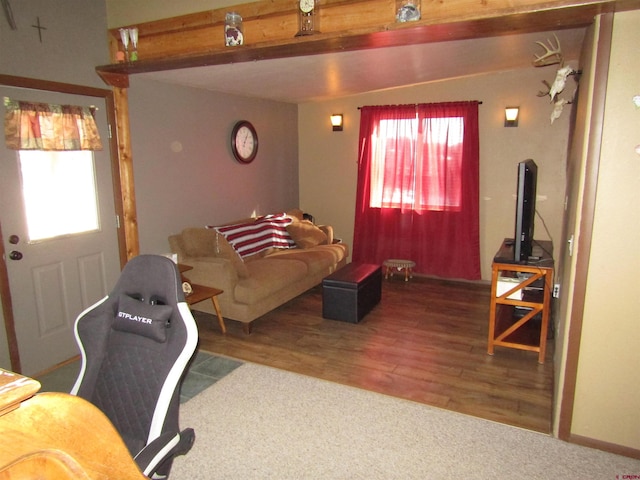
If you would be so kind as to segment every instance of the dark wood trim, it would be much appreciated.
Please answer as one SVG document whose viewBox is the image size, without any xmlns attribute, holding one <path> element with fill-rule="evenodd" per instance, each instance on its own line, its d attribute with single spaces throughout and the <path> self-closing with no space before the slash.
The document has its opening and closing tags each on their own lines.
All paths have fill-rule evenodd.
<svg viewBox="0 0 640 480">
<path fill-rule="evenodd" d="M 127 73 L 113 72 L 97 69 L 96 69 L 98 74 L 107 85 L 118 88 L 129 88 L 129 76 Z"/>
<path fill-rule="evenodd" d="M 22 88 L 55 92 L 105 98 L 112 92 L 107 89 L 58 82 L 10 75 L 0 74 L 0 85 Z"/>
<path fill-rule="evenodd" d="M 10 361 L 12 372 L 21 373 L 21 364 L 14 322 L 12 300 L 9 285 L 8 268 L 7 270 L 4 242 L 0 240 L 0 257 L 2 260 L 2 268 L 0 268 L 0 299 L 2 307 Z M 2 229 L 0 223 L 0 239 L 3 239 Z"/>
<path fill-rule="evenodd" d="M 608 452 L 615 454 L 637 459 L 640 459 L 640 450 L 615 444 L 577 435 L 570 435 L 568 441 L 575 444 Z"/>
<path fill-rule="evenodd" d="M 568 328 L 568 340 L 563 391 L 558 420 L 558 437 L 563 440 L 571 441 L 576 436 L 571 433 L 579 359 L 580 345 L 584 312 L 594 220 L 603 126 L 607 82 L 612 38 L 613 14 L 602 15 L 597 35 L 598 35 L 596 57 L 594 64 L 595 74 L 593 88 L 587 159 L 585 169 L 585 181 L 578 241 L 575 279 L 571 313 Z"/>
<path fill-rule="evenodd" d="M 119 225 L 117 231 L 119 250 L 120 267 L 122 269 L 128 260 L 126 231 L 122 223 L 125 215 L 123 200 L 123 191 L 120 156 L 119 155 L 119 148 L 115 102 L 113 91 L 109 91 L 105 98 L 107 113 L 108 124 L 111 125 L 111 135 L 109 140 L 111 161 L 112 178 L 114 197 L 114 206 L 116 214 L 119 216 Z"/>
</svg>

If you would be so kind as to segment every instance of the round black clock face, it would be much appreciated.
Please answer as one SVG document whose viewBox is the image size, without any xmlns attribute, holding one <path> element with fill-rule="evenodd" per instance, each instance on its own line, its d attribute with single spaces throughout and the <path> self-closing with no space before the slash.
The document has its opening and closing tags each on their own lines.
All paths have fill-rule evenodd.
<svg viewBox="0 0 640 480">
<path fill-rule="evenodd" d="M 251 123 L 243 120 L 236 123 L 232 131 L 231 138 L 231 146 L 234 157 L 241 163 L 250 163 L 255 159 L 258 148 L 258 137 L 255 129 Z"/>
</svg>

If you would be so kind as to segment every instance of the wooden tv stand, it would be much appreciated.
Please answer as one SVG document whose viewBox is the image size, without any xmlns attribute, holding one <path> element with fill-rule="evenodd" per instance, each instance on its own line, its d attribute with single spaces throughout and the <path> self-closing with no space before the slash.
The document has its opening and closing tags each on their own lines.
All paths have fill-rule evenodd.
<svg viewBox="0 0 640 480">
<path fill-rule="evenodd" d="M 493 355 L 495 346 L 538 352 L 538 363 L 544 363 L 549 322 L 554 270 L 552 241 L 534 241 L 534 244 L 543 248 L 539 259 L 532 260 L 525 264 L 513 262 L 513 242 L 506 238 L 494 258 L 492 266 L 491 299 L 489 325 L 488 354 Z"/>
</svg>

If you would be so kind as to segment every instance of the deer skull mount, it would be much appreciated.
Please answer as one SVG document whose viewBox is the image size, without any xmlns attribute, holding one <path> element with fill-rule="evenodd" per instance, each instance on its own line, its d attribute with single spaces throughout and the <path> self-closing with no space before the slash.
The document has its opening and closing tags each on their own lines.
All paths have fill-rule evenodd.
<svg viewBox="0 0 640 480">
<path fill-rule="evenodd" d="M 545 43 L 537 40 L 536 44 L 544 48 L 545 52 L 539 55 L 535 55 L 535 60 L 532 62 L 535 67 L 541 67 L 553 65 L 559 65 L 560 67 L 556 73 L 556 77 L 551 85 L 545 80 L 541 81 L 547 88 L 547 90 L 537 92 L 539 97 L 549 96 L 551 101 L 555 105 L 551 117 L 551 123 L 561 115 L 564 105 L 571 104 L 575 95 L 575 90 L 570 99 L 561 99 L 557 96 L 564 91 L 568 77 L 572 75 L 577 82 L 581 72 L 575 70 L 569 66 L 564 66 L 564 60 L 559 39 L 554 32 L 555 45 L 551 38 Z"/>
</svg>

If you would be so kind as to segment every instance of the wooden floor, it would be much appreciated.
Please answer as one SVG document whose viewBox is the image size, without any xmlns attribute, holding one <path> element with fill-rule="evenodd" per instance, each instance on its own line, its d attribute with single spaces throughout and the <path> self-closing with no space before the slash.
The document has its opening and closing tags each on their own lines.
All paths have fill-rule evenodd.
<svg viewBox="0 0 640 480">
<path fill-rule="evenodd" d="M 497 347 L 494 356 L 487 355 L 489 286 L 419 278 L 407 282 L 396 277 L 383 281 L 382 302 L 358 324 L 322 319 L 322 287 L 317 287 L 255 321 L 252 335 L 244 335 L 239 322 L 227 321 L 228 334 L 222 335 L 214 317 L 204 314 L 195 314 L 200 330 L 200 348 L 214 353 L 394 396 L 544 433 L 550 433 L 553 380 L 553 342 L 549 342 L 545 364 L 538 364 L 536 353 Z"/>
</svg>

